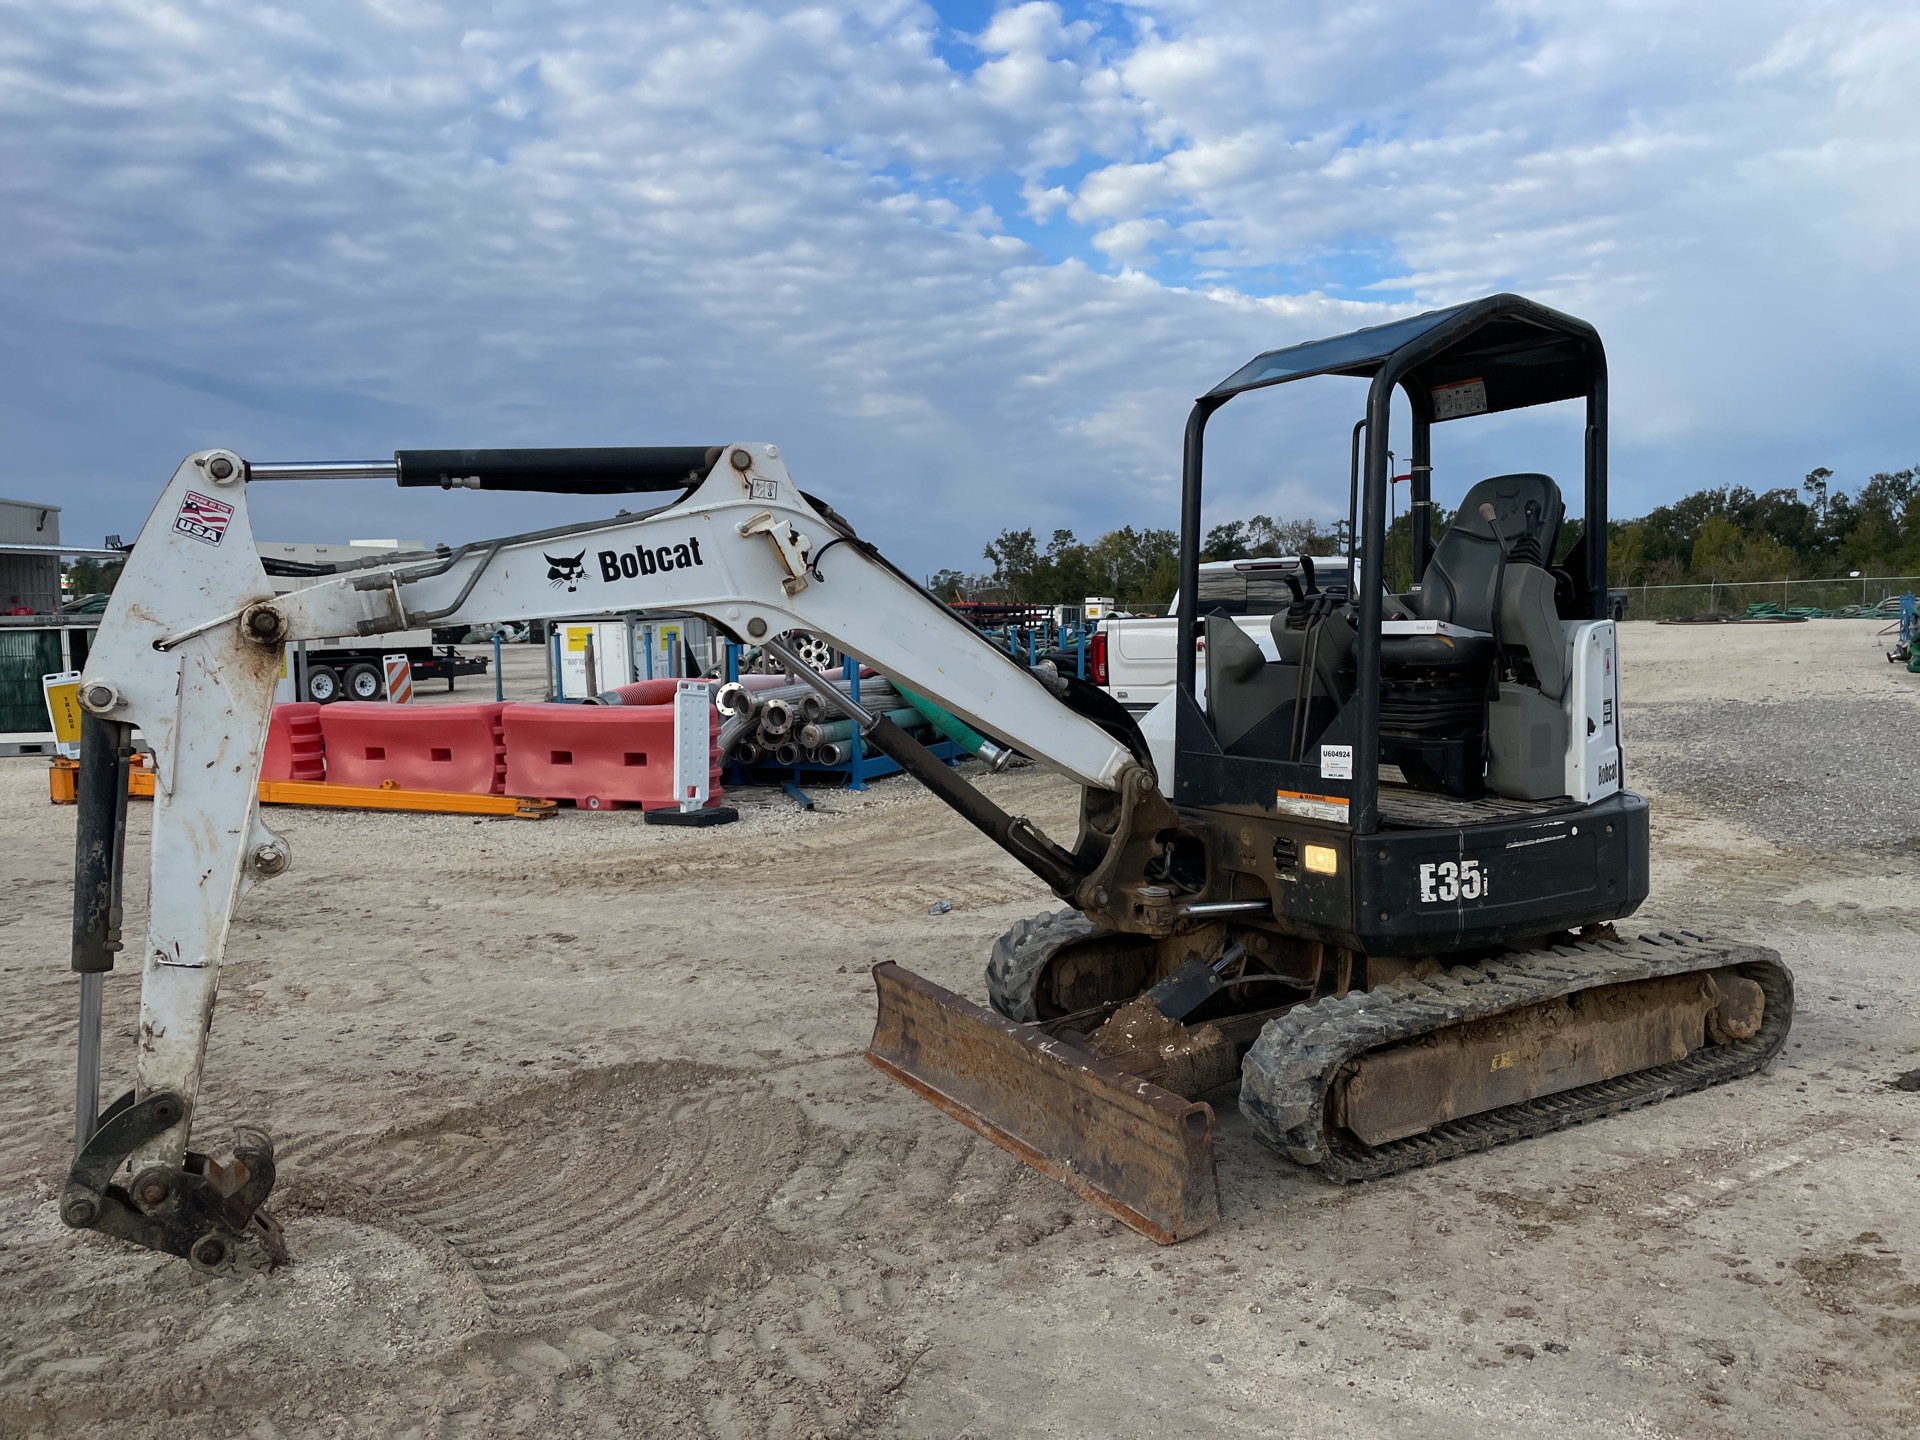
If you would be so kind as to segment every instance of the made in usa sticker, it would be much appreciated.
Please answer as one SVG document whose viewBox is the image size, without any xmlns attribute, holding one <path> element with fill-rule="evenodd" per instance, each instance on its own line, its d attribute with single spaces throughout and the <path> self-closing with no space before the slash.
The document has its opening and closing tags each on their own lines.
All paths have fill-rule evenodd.
<svg viewBox="0 0 1920 1440">
<path fill-rule="evenodd" d="M 189 490 L 183 500 L 173 526 L 175 532 L 217 547 L 224 537 L 234 511 L 232 506 Z"/>
</svg>

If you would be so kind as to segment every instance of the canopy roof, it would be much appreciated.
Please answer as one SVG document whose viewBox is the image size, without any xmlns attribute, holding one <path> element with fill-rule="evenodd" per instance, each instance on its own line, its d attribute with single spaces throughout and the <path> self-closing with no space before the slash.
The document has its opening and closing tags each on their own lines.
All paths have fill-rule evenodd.
<svg viewBox="0 0 1920 1440">
<path fill-rule="evenodd" d="M 1435 421 L 1519 408 L 1587 395 L 1605 369 L 1598 333 L 1587 323 L 1516 295 L 1502 294 L 1345 334 L 1263 353 L 1216 386 L 1205 397 L 1223 401 L 1241 392 L 1326 373 L 1371 378 L 1396 357 L 1414 362 L 1404 375 L 1406 384 L 1433 397 Z"/>
</svg>

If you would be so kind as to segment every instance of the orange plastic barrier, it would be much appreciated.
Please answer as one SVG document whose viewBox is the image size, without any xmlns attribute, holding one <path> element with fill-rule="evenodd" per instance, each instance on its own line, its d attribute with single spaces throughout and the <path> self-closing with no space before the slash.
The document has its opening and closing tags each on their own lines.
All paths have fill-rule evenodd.
<svg viewBox="0 0 1920 1440">
<path fill-rule="evenodd" d="M 507 763 L 506 785 L 508 794 L 572 800 L 585 809 L 606 809 L 634 806 L 651 809 L 676 805 L 673 780 L 674 714 L 672 705 L 602 707 L 560 704 L 508 704 L 503 716 Z M 709 803 L 717 803 L 723 794 L 717 741 L 720 716 L 709 708 Z"/>
<path fill-rule="evenodd" d="M 378 702 L 337 702 L 320 708 L 319 723 L 325 742 L 327 783 L 341 786 L 378 787 L 386 783 L 401 789 L 482 795 L 504 793 L 507 770 L 501 713 L 509 707 L 500 703 L 434 706 L 399 706 Z"/>
<path fill-rule="evenodd" d="M 274 707 L 264 755 L 261 778 L 267 781 L 323 781 L 326 777 L 323 736 L 319 718 L 322 706 L 312 702 L 281 703 Z"/>
</svg>

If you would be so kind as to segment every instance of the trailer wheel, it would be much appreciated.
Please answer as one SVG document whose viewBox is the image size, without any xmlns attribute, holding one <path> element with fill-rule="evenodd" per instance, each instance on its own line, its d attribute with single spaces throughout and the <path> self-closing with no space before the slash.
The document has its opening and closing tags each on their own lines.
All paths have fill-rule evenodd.
<svg viewBox="0 0 1920 1440">
<path fill-rule="evenodd" d="M 351 666 L 345 671 L 344 686 L 349 697 L 357 701 L 376 701 L 382 698 L 385 687 L 384 679 L 380 671 L 370 664 L 362 662 Z"/>
<path fill-rule="evenodd" d="M 339 673 L 328 665 L 308 665 L 307 670 L 306 687 L 308 700 L 322 704 L 331 703 L 340 698 L 343 690 Z"/>
</svg>

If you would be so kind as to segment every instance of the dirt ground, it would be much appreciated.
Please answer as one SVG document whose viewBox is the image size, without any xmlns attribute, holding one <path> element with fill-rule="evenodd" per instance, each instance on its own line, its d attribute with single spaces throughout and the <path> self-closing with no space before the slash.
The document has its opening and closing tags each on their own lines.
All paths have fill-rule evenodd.
<svg viewBox="0 0 1920 1440">
<path fill-rule="evenodd" d="M 1701 1437 L 1913 1434 L 1920 1425 L 1920 1100 L 1886 1082 L 1920 1064 L 1913 943 L 1920 806 L 1903 839 L 1811 844 L 1753 828 L 1767 774 L 1833 754 L 1791 707 L 1816 694 L 1898 753 L 1920 718 L 1915 681 L 1883 660 L 1870 621 L 1734 629 L 1624 626 L 1631 780 L 1656 787 L 1653 898 L 1631 927 L 1710 929 L 1775 945 L 1798 974 L 1800 1014 L 1773 1072 L 1674 1103 L 1371 1185 L 1335 1189 L 1264 1151 L 1225 1101 L 1218 1150 L 1225 1219 L 1213 1232 L 1166 1251 L 1116 1226 L 875 1073 L 858 1058 L 873 1018 L 867 967 L 893 958 L 976 997 L 991 938 L 1049 901 L 1028 875 L 904 780 L 820 798 L 811 814 L 777 794 L 743 794 L 743 823 L 719 832 L 646 829 L 634 813 L 566 813 L 547 823 L 275 810 L 296 866 L 243 901 L 224 978 L 197 1136 L 218 1145 L 241 1118 L 277 1135 L 291 1267 L 242 1282 L 200 1279 L 182 1263 L 62 1228 L 53 1205 L 68 1149 L 75 979 L 65 970 L 74 812 L 47 806 L 43 761 L 0 761 L 0 1433 L 9 1436 L 530 1436 L 1226 1437 L 1251 1436 Z M 1066 784 L 1028 769 L 982 782 L 1001 803 L 1067 832 L 1073 798 Z M 1710 703 L 1771 735 L 1730 783 L 1714 734 L 1672 721 Z M 138 979 L 109 978 L 109 1095 L 126 1082 Z M 1909 773 L 1858 776 L 1899 813 Z"/>
</svg>

